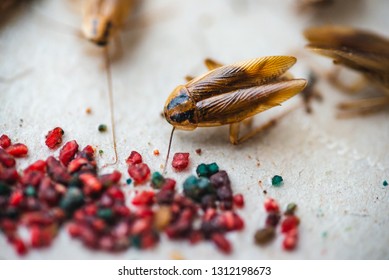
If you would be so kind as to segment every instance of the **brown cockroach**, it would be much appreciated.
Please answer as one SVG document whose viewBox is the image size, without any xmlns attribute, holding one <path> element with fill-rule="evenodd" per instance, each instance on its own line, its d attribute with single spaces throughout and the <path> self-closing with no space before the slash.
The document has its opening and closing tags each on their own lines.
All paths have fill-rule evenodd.
<svg viewBox="0 0 389 280">
<path fill-rule="evenodd" d="M 84 0 L 82 3 L 82 31 L 85 38 L 100 46 L 106 46 L 111 39 L 116 38 L 120 30 L 124 28 L 131 12 L 135 5 L 134 0 Z"/>
<path fill-rule="evenodd" d="M 343 65 L 361 74 L 364 79 L 363 81 L 351 86 L 345 86 L 334 74 L 330 77 L 333 84 L 345 91 L 354 92 L 359 91 L 368 84 L 372 84 L 384 94 L 381 96 L 347 102 L 338 105 L 341 110 L 349 110 L 338 116 L 344 116 L 363 113 L 370 113 L 389 105 L 389 40 L 377 34 L 368 31 L 342 26 L 325 26 L 321 27 L 315 27 L 306 29 L 304 34 L 309 42 L 307 48 L 319 54 L 333 58 L 335 64 Z"/>
<path fill-rule="evenodd" d="M 255 115 L 278 105 L 292 97 L 303 90 L 307 83 L 305 79 L 295 79 L 286 71 L 295 64 L 296 58 L 289 56 L 267 56 L 223 66 L 219 63 L 209 59 L 205 61 L 208 72 L 196 78 L 187 77 L 188 82 L 175 88 L 166 101 L 164 109 L 164 117 L 173 127 L 170 139 L 165 168 L 168 160 L 173 133 L 175 129 L 188 130 L 193 130 L 198 127 L 212 127 L 224 125 L 230 125 L 230 143 L 238 144 L 248 139 L 273 124 L 273 120 L 239 137 L 239 128 L 241 122 L 249 119 Z"/>
</svg>

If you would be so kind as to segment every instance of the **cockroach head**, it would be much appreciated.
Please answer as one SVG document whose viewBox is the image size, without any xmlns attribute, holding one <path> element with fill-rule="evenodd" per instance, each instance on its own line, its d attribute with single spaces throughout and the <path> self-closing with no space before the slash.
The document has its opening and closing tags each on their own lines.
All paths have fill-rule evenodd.
<svg viewBox="0 0 389 280">
<path fill-rule="evenodd" d="M 110 39 L 112 31 L 112 22 L 107 19 L 106 17 L 102 16 L 91 16 L 89 17 L 85 17 L 83 22 L 82 29 L 84 36 L 89 40 L 97 45 L 102 47 L 107 45 Z"/>
<path fill-rule="evenodd" d="M 165 104 L 164 111 L 164 115 L 166 120 L 177 129 L 186 130 L 192 130 L 196 128 L 198 121 L 196 107 L 194 102 L 190 96 L 187 90 L 184 86 L 178 86 L 170 95 L 167 100 Z"/>
</svg>

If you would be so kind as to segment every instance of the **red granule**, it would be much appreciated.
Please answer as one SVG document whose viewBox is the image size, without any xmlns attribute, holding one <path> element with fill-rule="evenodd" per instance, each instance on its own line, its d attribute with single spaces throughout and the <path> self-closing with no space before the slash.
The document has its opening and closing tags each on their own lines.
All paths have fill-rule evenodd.
<svg viewBox="0 0 389 280">
<path fill-rule="evenodd" d="M 15 191 L 11 196 L 9 200 L 9 204 L 12 206 L 18 206 L 22 201 L 24 197 L 22 192 L 20 191 Z"/>
<path fill-rule="evenodd" d="M 298 241 L 298 236 L 297 231 L 298 230 L 294 229 L 287 233 L 284 239 L 282 244 L 284 249 L 290 251 L 295 249 L 297 245 Z"/>
<path fill-rule="evenodd" d="M 143 163 L 137 163 L 139 164 L 130 165 L 128 169 L 128 173 L 133 180 L 134 180 L 135 184 L 142 184 L 146 182 L 150 177 L 150 170 L 147 164 Z"/>
<path fill-rule="evenodd" d="M 235 206 L 239 208 L 242 208 L 244 205 L 244 198 L 242 194 L 237 194 L 233 196 L 233 201 Z"/>
<path fill-rule="evenodd" d="M 28 173 L 32 171 L 38 171 L 44 173 L 46 169 L 46 161 L 42 160 L 37 160 L 37 161 L 29 165 L 24 171 L 24 173 Z"/>
<path fill-rule="evenodd" d="M 84 166 L 88 164 L 90 162 L 85 158 L 77 158 L 70 161 L 67 167 L 68 172 L 72 174 L 73 173 L 78 171 Z"/>
<path fill-rule="evenodd" d="M 0 136 L 0 147 L 4 149 L 8 148 L 11 144 L 11 140 L 10 139 L 7 135 L 4 134 Z"/>
<path fill-rule="evenodd" d="M 269 227 L 274 227 L 274 228 L 278 225 L 280 218 L 281 218 L 279 214 L 277 213 L 271 212 L 273 213 L 269 213 L 266 219 L 265 225 Z"/>
<path fill-rule="evenodd" d="M 47 172 L 51 179 L 54 181 L 64 184 L 68 184 L 71 179 L 71 176 L 67 171 L 66 167 L 65 167 L 61 164 L 59 160 L 56 159 L 52 156 L 51 156 L 47 158 L 46 163 Z"/>
<path fill-rule="evenodd" d="M 27 254 L 28 250 L 27 246 L 21 238 L 15 238 L 12 240 L 12 244 L 16 251 L 18 255 L 22 256 L 26 254 Z"/>
<path fill-rule="evenodd" d="M 17 143 L 12 145 L 7 148 L 6 147 L 6 152 L 15 157 L 17 157 L 17 158 L 26 156 L 28 152 L 28 149 L 26 145 L 19 143 Z"/>
<path fill-rule="evenodd" d="M 230 242 L 226 239 L 224 235 L 220 233 L 214 233 L 213 235 L 212 233 L 211 239 L 214 243 L 222 252 L 227 254 L 231 253 L 232 249 Z"/>
<path fill-rule="evenodd" d="M 17 182 L 20 177 L 17 171 L 14 167 L 10 168 L 8 168 L 2 167 L 4 166 L 0 164 L 0 181 L 4 181 L 9 184 L 13 184 Z"/>
<path fill-rule="evenodd" d="M 277 202 L 273 199 L 271 198 L 267 198 L 264 203 L 265 210 L 269 213 L 270 212 L 274 212 L 278 213 L 279 211 L 279 206 Z"/>
<path fill-rule="evenodd" d="M 52 236 L 49 230 L 47 230 L 34 226 L 36 227 L 32 227 L 30 231 L 31 242 L 31 246 L 35 248 L 37 248 L 46 247 L 50 245 L 52 240 Z"/>
<path fill-rule="evenodd" d="M 138 152 L 134 151 L 133 150 L 130 154 L 130 156 L 126 159 L 126 163 L 128 164 L 135 165 L 133 164 L 138 164 L 143 162 L 142 157 Z"/>
<path fill-rule="evenodd" d="M 141 219 L 137 219 L 134 223 L 131 230 L 131 234 L 136 235 L 138 235 L 146 233 L 152 228 L 152 219 L 150 218 L 143 218 Z"/>
<path fill-rule="evenodd" d="M 173 157 L 172 163 L 172 167 L 177 171 L 181 171 L 185 169 L 189 164 L 189 153 L 175 153 Z"/>
<path fill-rule="evenodd" d="M 109 187 L 111 186 L 119 183 L 122 176 L 121 172 L 115 170 L 115 171 L 111 172 L 113 173 L 101 175 L 99 179 L 104 187 Z"/>
<path fill-rule="evenodd" d="M 45 143 L 49 149 L 54 149 L 62 143 L 62 137 L 64 134 L 63 128 L 57 127 L 47 133 Z"/>
<path fill-rule="evenodd" d="M 45 160 L 38 160 L 26 168 L 20 177 L 15 167 L 15 159 L 4 150 L 0 150 L 0 178 L 1 184 L 0 203 L 0 231 L 4 233 L 10 243 L 19 254 L 25 254 L 29 248 L 17 234 L 19 225 L 24 224 L 30 231 L 30 248 L 41 248 L 51 244 L 58 230 L 65 222 L 69 222 L 68 231 L 71 236 L 79 240 L 89 248 L 115 252 L 124 250 L 131 246 L 142 249 L 152 248 L 158 243 L 160 234 L 164 233 L 171 239 L 185 239 L 192 244 L 205 240 L 212 240 L 221 251 L 229 254 L 232 250 L 232 246 L 225 236 L 226 232 L 244 229 L 244 222 L 238 214 L 225 209 L 232 209 L 233 195 L 227 173 L 222 171 L 210 181 L 217 184 L 211 195 L 219 203 L 204 207 L 200 201 L 194 201 L 175 190 L 176 181 L 169 178 L 163 178 L 160 188 L 154 191 L 144 191 L 137 194 L 132 201 L 134 210 L 130 210 L 126 203 L 126 197 L 121 188 L 121 172 L 115 171 L 109 174 L 99 175 L 95 158 L 95 150 L 89 145 L 79 152 L 76 141 L 70 141 L 61 149 L 59 159 L 51 156 Z M 128 172 L 137 184 L 146 182 L 150 176 L 150 169 L 142 160 L 141 155 L 134 150 L 126 161 L 129 165 Z M 160 209 L 165 209 L 164 227 L 156 226 L 161 215 L 156 215 Z M 184 154 L 188 163 L 189 154 Z M 201 228 L 197 227 L 197 222 L 201 222 Z"/>
<path fill-rule="evenodd" d="M 95 150 L 91 145 L 87 145 L 77 156 L 77 158 L 85 158 L 90 161 L 94 161 L 94 158 Z"/>
<path fill-rule="evenodd" d="M 189 237 L 189 241 L 191 244 L 195 244 L 199 242 L 204 239 L 204 237 L 202 233 L 200 233 L 202 232 L 198 230 L 194 230 L 190 233 Z"/>
<path fill-rule="evenodd" d="M 138 206 L 141 205 L 150 205 L 154 203 L 154 199 L 155 195 L 153 191 L 144 191 L 139 193 L 133 198 L 132 203 L 133 204 Z"/>
<path fill-rule="evenodd" d="M 296 216 L 292 215 L 291 215 L 289 216 L 288 216 L 282 221 L 281 226 L 281 232 L 283 233 L 287 233 L 290 231 L 296 229 L 299 224 L 299 220 Z"/>
<path fill-rule="evenodd" d="M 79 237 L 81 233 L 82 229 L 78 224 L 74 223 L 70 223 L 67 228 L 68 229 L 68 233 L 69 233 L 71 237 Z"/>
<path fill-rule="evenodd" d="M 16 162 L 13 156 L 6 152 L 5 150 L 1 149 L 0 150 L 0 164 L 1 164 L 5 167 L 9 167 L 7 168 L 14 167 L 16 163 Z"/>
<path fill-rule="evenodd" d="M 102 189 L 102 185 L 101 183 L 95 175 L 88 173 L 84 173 L 79 176 L 79 178 L 83 184 L 84 187 L 83 190 L 86 195 L 89 195 L 100 192 Z"/>
<path fill-rule="evenodd" d="M 63 165 L 68 166 L 69 163 L 74 157 L 78 151 L 78 144 L 75 140 L 67 142 L 60 150 L 59 159 L 60 161 Z"/>
</svg>

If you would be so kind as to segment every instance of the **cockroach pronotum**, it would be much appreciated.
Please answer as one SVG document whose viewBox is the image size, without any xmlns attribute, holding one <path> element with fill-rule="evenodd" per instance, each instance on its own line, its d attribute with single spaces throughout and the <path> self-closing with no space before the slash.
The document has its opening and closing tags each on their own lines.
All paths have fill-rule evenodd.
<svg viewBox="0 0 389 280">
<path fill-rule="evenodd" d="M 165 168 L 168 160 L 173 133 L 175 128 L 185 130 L 193 130 L 198 127 L 212 127 L 230 124 L 230 143 L 238 144 L 250 138 L 272 124 L 274 120 L 254 129 L 241 137 L 239 137 L 239 128 L 241 122 L 250 118 L 259 113 L 281 104 L 303 90 L 307 83 L 305 79 L 295 79 L 286 71 L 296 62 L 296 58 L 289 56 L 267 56 L 223 66 L 221 64 L 208 59 L 204 62 L 210 71 L 200 76 L 192 79 L 185 84 L 176 87 L 165 102 L 164 113 L 165 118 L 173 127 L 170 139 Z"/>
<path fill-rule="evenodd" d="M 307 48 L 319 54 L 333 58 L 335 64 L 343 65 L 362 74 L 363 81 L 351 86 L 346 86 L 334 75 L 331 76 L 331 82 L 338 87 L 345 91 L 354 92 L 360 91 L 365 85 L 372 84 L 384 94 L 381 96 L 356 100 L 339 104 L 339 109 L 345 111 L 338 116 L 351 116 L 357 114 L 372 113 L 389 105 L 389 40 L 381 36 L 371 32 L 342 26 L 324 26 L 322 27 L 315 27 L 305 30 L 304 34 L 309 42 Z"/>
</svg>

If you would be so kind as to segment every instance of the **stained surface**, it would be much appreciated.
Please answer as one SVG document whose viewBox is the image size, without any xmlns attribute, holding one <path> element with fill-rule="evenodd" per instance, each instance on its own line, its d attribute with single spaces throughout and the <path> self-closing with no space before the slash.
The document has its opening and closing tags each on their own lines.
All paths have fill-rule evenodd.
<svg viewBox="0 0 389 280">
<path fill-rule="evenodd" d="M 323 80 L 317 84 L 323 95 L 323 102 L 313 104 L 314 113 L 308 116 L 302 108 L 290 114 L 271 130 L 239 146 L 232 146 L 228 140 L 228 127 L 197 129 L 191 132 L 176 132 L 172 152 L 191 152 L 191 169 L 185 173 L 175 173 L 168 167 L 168 175 L 177 179 L 179 184 L 201 163 L 216 162 L 229 173 L 234 192 L 244 194 L 246 207 L 240 212 L 247 223 L 244 231 L 227 235 L 236 250 L 229 256 L 221 255 L 210 242 L 192 246 L 185 242 L 170 242 L 164 237 L 155 249 L 144 252 L 132 249 L 120 254 L 109 254 L 89 251 L 62 231 L 50 249 L 31 251 L 26 258 L 32 259 L 168 259 L 175 250 L 190 259 L 366 259 L 389 258 L 389 188 L 382 185 L 383 180 L 389 180 L 389 133 L 388 112 L 382 112 L 371 116 L 342 120 L 335 119 L 335 104 L 356 97 L 343 95 Z M 215 1 L 165 1 L 145 1 L 139 12 L 144 19 L 135 29 L 122 34 L 123 55 L 114 61 L 112 68 L 119 158 L 118 169 L 126 174 L 125 159 L 133 149 L 139 151 L 153 170 L 159 170 L 164 160 L 171 128 L 160 115 L 167 96 L 179 84 L 183 84 L 185 75 L 200 75 L 206 71 L 202 63 L 204 58 L 211 57 L 225 64 L 266 55 L 297 55 L 298 61 L 291 71 L 297 77 L 308 77 L 309 64 L 323 71 L 332 67 L 328 59 L 312 55 L 302 48 L 305 44 L 301 31 L 312 24 L 325 23 L 349 24 L 373 30 L 388 37 L 389 18 L 385 15 L 389 4 L 386 0 L 358 1 L 345 11 L 325 12 L 318 16 L 297 14 L 292 7 L 292 1 L 219 0 Z M 22 169 L 35 159 L 47 157 L 50 153 L 44 145 L 44 134 L 56 126 L 61 126 L 65 131 L 64 141 L 76 139 L 82 147 L 89 143 L 105 151 L 99 159 L 100 167 L 113 159 L 110 133 L 102 134 L 96 129 L 102 122 L 110 126 L 104 64 L 101 52 L 88 42 L 81 39 L 62 23 L 76 27 L 81 21 L 79 14 L 67 1 L 39 1 L 32 8 L 22 9 L 0 31 L 0 77 L 16 79 L 0 82 L 0 133 L 8 134 L 13 140 L 25 143 L 30 147 L 29 157 L 18 162 Z M 301 218 L 299 247 L 292 254 L 281 250 L 281 235 L 271 244 L 263 248 L 253 246 L 253 237 L 256 229 L 263 226 L 266 218 L 263 207 L 264 189 L 283 206 L 292 201 L 298 204 L 297 215 Z M 0 234 L 0 258 L 12 259 L 17 257 Z M 276 173 L 284 178 L 283 187 L 271 188 L 271 179 Z M 267 120 L 274 111 L 256 116 L 256 123 Z M 93 110 L 91 116 L 85 113 L 87 106 Z M 162 152 L 158 157 L 153 154 L 155 148 Z M 199 147 L 202 151 L 201 157 L 194 152 Z M 132 187 L 127 187 L 126 193 L 132 192 Z M 287 104 L 276 110 L 287 109 Z M 299 102 L 298 97 L 289 103 Z"/>
</svg>

